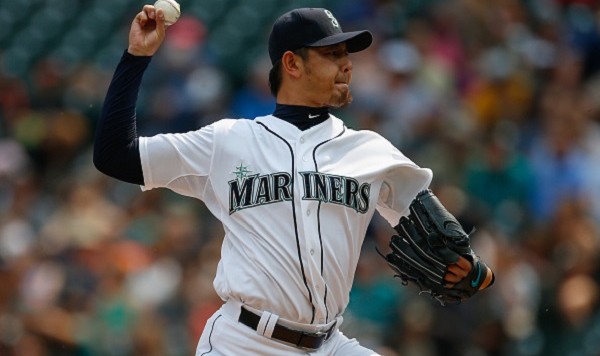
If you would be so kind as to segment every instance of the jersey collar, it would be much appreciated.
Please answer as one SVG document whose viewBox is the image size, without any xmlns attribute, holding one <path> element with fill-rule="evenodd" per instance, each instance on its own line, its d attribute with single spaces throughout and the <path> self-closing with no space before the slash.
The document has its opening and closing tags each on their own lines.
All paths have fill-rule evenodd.
<svg viewBox="0 0 600 356">
<path fill-rule="evenodd" d="M 279 135 L 287 141 L 292 142 L 300 141 L 300 139 L 304 139 L 301 141 L 320 142 L 325 141 L 339 135 L 344 129 L 344 124 L 340 119 L 329 113 L 329 118 L 322 122 L 303 131 L 294 125 L 277 117 L 270 115 L 257 118 L 254 120 L 262 123 Z"/>
</svg>

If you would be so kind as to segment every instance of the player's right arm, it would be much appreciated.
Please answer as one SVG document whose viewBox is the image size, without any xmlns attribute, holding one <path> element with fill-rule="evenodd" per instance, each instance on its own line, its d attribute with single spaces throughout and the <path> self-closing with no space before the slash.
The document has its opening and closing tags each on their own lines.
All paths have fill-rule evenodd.
<svg viewBox="0 0 600 356">
<path fill-rule="evenodd" d="M 94 164 L 98 170 L 112 177 L 123 181 L 140 185 L 144 183 L 136 126 L 136 114 L 135 110 L 138 93 L 144 71 L 164 39 L 165 31 L 164 16 L 161 9 L 157 10 L 152 5 L 147 5 L 135 16 L 130 28 L 128 49 L 123 55 L 116 69 L 107 93 L 97 127 L 94 142 Z"/>
</svg>

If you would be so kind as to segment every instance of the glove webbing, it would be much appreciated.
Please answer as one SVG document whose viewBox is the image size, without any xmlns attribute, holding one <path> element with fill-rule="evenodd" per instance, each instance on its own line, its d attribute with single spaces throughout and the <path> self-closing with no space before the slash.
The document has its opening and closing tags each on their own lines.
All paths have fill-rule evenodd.
<svg viewBox="0 0 600 356">
<path fill-rule="evenodd" d="M 424 276 L 433 282 L 437 284 L 442 284 L 445 272 L 445 266 L 442 266 L 441 268 L 434 270 L 423 264 L 419 260 L 418 256 L 408 253 L 411 249 L 405 249 L 397 244 L 402 243 L 406 243 L 415 246 L 417 245 L 413 242 L 411 238 L 401 237 L 397 238 L 392 240 L 391 245 L 395 252 L 403 257 L 408 265 L 414 267 L 417 271 L 421 271 Z"/>
<path fill-rule="evenodd" d="M 445 272 L 446 265 L 442 262 L 431 255 L 424 252 L 419 245 L 415 242 L 411 236 L 407 231 L 403 223 L 410 223 L 408 219 L 400 222 L 400 224 L 396 226 L 396 230 L 400 233 L 404 240 L 414 247 L 418 254 L 422 257 L 427 259 L 436 265 L 440 269 Z M 430 239 L 427 239 L 426 243 L 430 243 Z M 399 227 L 402 231 L 398 231 Z"/>
</svg>

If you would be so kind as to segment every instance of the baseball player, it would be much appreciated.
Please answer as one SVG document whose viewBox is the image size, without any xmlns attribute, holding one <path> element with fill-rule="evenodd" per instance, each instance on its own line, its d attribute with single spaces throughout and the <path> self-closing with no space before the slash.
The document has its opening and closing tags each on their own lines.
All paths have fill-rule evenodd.
<svg viewBox="0 0 600 356">
<path fill-rule="evenodd" d="M 224 226 L 225 236 L 213 287 L 225 303 L 208 321 L 197 346 L 196 355 L 371 355 L 376 354 L 338 331 L 347 304 L 362 243 L 375 209 L 393 225 L 406 213 L 413 198 L 430 184 L 432 171 L 419 167 L 378 134 L 368 131 L 354 131 L 330 112 L 351 102 L 352 63 L 348 54 L 366 49 L 373 40 L 369 31 L 343 32 L 339 23 L 329 10 L 316 8 L 302 8 L 285 13 L 275 21 L 268 41 L 269 53 L 273 67 L 269 75 L 271 89 L 277 100 L 275 112 L 252 119 L 223 119 L 196 131 L 180 134 L 161 134 L 151 137 L 137 137 L 135 107 L 142 76 L 165 36 L 164 13 L 147 4 L 134 18 L 129 35 L 129 44 L 116 69 L 107 94 L 95 137 L 94 162 L 99 170 L 117 179 L 143 186 L 142 190 L 164 187 L 181 194 L 202 200 Z M 464 278 L 471 268 L 471 263 L 460 260 L 445 276 L 445 281 L 451 285 Z"/>
</svg>

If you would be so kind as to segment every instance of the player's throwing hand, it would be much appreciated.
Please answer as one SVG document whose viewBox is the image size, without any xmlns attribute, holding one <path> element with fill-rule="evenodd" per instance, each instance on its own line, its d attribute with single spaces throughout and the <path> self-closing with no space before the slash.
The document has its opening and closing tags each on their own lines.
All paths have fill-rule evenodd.
<svg viewBox="0 0 600 356">
<path fill-rule="evenodd" d="M 145 5 L 142 10 L 135 17 L 132 23 L 129 34 L 129 41 L 128 52 L 133 55 L 138 56 L 151 56 L 157 51 L 165 37 L 165 24 L 164 13 L 162 9 L 158 9 L 151 5 Z"/>
</svg>

